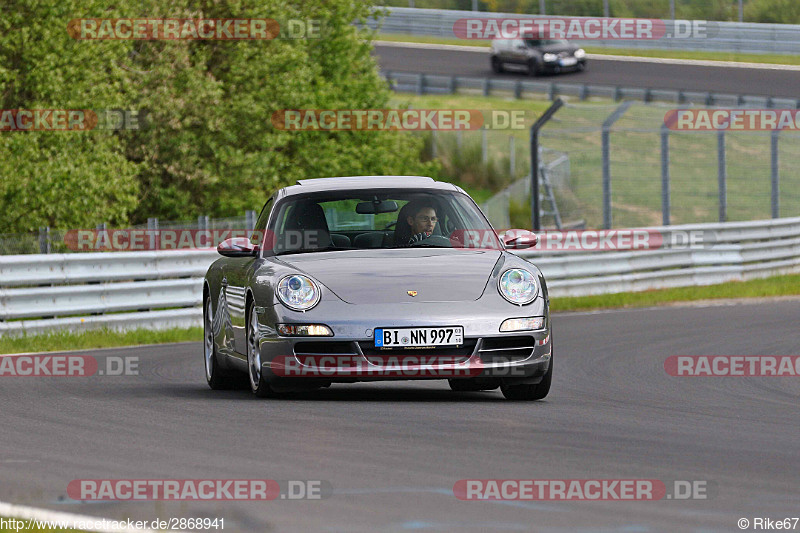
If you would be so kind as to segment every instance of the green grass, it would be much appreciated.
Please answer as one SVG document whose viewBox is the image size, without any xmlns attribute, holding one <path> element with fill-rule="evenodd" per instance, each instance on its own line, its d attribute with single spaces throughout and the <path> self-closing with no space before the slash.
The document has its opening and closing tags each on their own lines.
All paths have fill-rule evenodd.
<svg viewBox="0 0 800 533">
<path fill-rule="evenodd" d="M 740 298 L 763 298 L 800 295 L 800 275 L 786 275 L 739 282 L 730 282 L 714 285 L 623 293 L 578 297 L 551 298 L 551 311 L 555 312 L 618 308 L 627 308 L 648 307 L 673 303 L 704 300 Z"/>
<path fill-rule="evenodd" d="M 98 330 L 75 333 L 64 331 L 50 333 L 46 334 L 14 337 L 0 337 L 0 354 L 6 354 L 32 352 L 44 352 L 101 348 L 194 341 L 202 341 L 202 327 L 182 329 L 172 329 L 157 331 L 140 329 L 123 332 L 108 330 Z"/>
<path fill-rule="evenodd" d="M 800 55 L 751 54 L 732 52 L 723 52 L 687 51 L 656 49 L 650 50 L 586 46 L 585 50 L 591 54 L 680 59 L 722 61 L 770 64 L 800 65 Z M 491 41 L 485 40 L 468 40 L 418 35 L 390 34 L 378 34 L 376 39 L 382 41 L 469 46 L 490 47 Z"/>
<path fill-rule="evenodd" d="M 528 126 L 551 104 L 547 101 L 495 96 L 486 97 L 467 94 L 417 96 L 397 93 L 392 105 L 411 105 L 416 108 L 477 109 L 485 112 L 525 110 L 525 128 L 517 130 L 494 130 L 489 132 L 489 157 L 506 176 L 494 178 L 479 175 L 482 170 L 479 151 L 475 154 L 481 135 L 479 131 L 462 132 L 462 146 L 471 153 L 455 157 L 455 132 L 437 132 L 439 157 L 443 162 L 447 178 L 467 189 L 480 202 L 512 181 L 508 171 L 509 137 L 515 137 L 516 166 L 515 177 L 520 178 L 529 172 Z M 660 128 L 666 114 L 675 105 L 635 103 L 614 126 L 610 137 L 613 221 L 615 228 L 661 225 L 661 185 Z M 574 102 L 560 110 L 541 133 L 541 146 L 566 153 L 569 158 L 569 179 L 554 184 L 557 202 L 564 222 L 583 221 L 587 227 L 602 227 L 602 122 L 620 105 L 608 99 L 582 103 Z M 718 222 L 718 186 L 717 135 L 705 132 L 672 132 L 670 136 L 671 224 Z M 771 219 L 770 132 L 726 132 L 727 171 L 727 221 Z M 780 137 L 780 217 L 800 216 L 800 175 L 794 170 L 800 167 L 800 134 L 785 131 Z M 529 200 L 521 198 L 520 220 L 529 220 Z M 545 225 L 552 225 L 552 220 L 544 218 Z"/>
</svg>

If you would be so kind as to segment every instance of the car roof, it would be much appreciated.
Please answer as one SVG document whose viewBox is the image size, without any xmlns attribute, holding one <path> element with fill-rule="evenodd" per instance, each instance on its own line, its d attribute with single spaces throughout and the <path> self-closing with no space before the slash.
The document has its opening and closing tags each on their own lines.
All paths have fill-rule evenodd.
<svg viewBox="0 0 800 533">
<path fill-rule="evenodd" d="M 449 183 L 434 180 L 430 177 L 416 176 L 349 176 L 347 177 L 334 177 L 298 180 L 296 185 L 289 186 L 280 190 L 278 196 L 302 194 L 312 192 L 339 191 L 369 189 L 426 189 L 456 191 L 463 192 L 461 188 Z"/>
</svg>

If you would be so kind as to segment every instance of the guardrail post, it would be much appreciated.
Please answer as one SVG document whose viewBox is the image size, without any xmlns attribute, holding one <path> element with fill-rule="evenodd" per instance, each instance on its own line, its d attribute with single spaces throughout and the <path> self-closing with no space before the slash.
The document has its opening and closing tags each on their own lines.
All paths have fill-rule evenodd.
<svg viewBox="0 0 800 533">
<path fill-rule="evenodd" d="M 455 94 L 456 92 L 456 76 L 451 76 L 449 79 L 448 83 L 448 87 L 450 94 Z"/>
<path fill-rule="evenodd" d="M 726 172 L 726 158 L 725 135 L 724 129 L 718 132 L 718 175 L 719 197 L 719 222 L 725 222 L 727 218 L 727 195 Z"/>
<path fill-rule="evenodd" d="M 532 231 L 540 231 L 541 225 L 539 203 L 539 131 L 565 103 L 559 97 L 539 118 L 531 127 L 530 132 L 531 176 L 531 209 Z"/>
<path fill-rule="evenodd" d="M 424 73 L 420 73 L 418 77 L 417 90 L 417 94 L 419 95 L 423 95 L 424 93 L 425 75 Z"/>
<path fill-rule="evenodd" d="M 205 215 L 201 215 L 199 216 L 198 217 L 198 229 L 204 231 L 209 229 L 209 216 Z"/>
<path fill-rule="evenodd" d="M 771 134 L 771 200 L 772 218 L 779 218 L 779 199 L 780 195 L 779 166 L 779 136 L 780 130 L 773 130 Z"/>
<path fill-rule="evenodd" d="M 604 121 L 602 128 L 602 177 L 603 199 L 603 219 L 604 229 L 610 229 L 612 224 L 611 199 L 610 149 L 610 130 L 614 123 L 621 118 L 633 102 L 631 101 L 625 101 Z"/>
<path fill-rule="evenodd" d="M 579 98 L 581 101 L 585 101 L 588 97 L 588 84 L 582 84 L 581 87 L 580 91 Z"/>
<path fill-rule="evenodd" d="M 490 92 L 490 79 L 488 78 L 484 78 L 483 81 L 483 89 L 482 87 L 483 96 L 489 96 Z"/>
<path fill-rule="evenodd" d="M 614 96 L 614 100 L 615 102 L 619 102 L 622 98 L 622 90 L 620 86 L 616 86 L 615 89 Z"/>
<path fill-rule="evenodd" d="M 662 225 L 666 226 L 670 225 L 670 176 L 669 165 L 670 161 L 669 150 L 669 129 L 666 125 L 662 123 L 661 128 L 661 164 L 662 186 Z"/>
<path fill-rule="evenodd" d="M 551 82 L 548 87 L 548 98 L 550 101 L 554 101 L 556 97 L 555 83 Z"/>
<path fill-rule="evenodd" d="M 39 227 L 39 254 L 47 254 L 51 253 L 50 232 L 50 226 Z"/>
<path fill-rule="evenodd" d="M 515 99 L 520 99 L 522 94 L 522 82 L 518 79 L 515 84 L 514 93 Z"/>
</svg>

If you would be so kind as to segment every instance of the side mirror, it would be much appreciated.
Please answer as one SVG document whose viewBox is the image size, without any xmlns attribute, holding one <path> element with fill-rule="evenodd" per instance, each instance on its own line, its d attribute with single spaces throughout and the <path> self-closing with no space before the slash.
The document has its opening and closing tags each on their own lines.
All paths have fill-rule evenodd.
<svg viewBox="0 0 800 533">
<path fill-rule="evenodd" d="M 516 249 L 524 249 L 533 247 L 538 244 L 538 236 L 534 233 L 527 230 L 516 229 L 505 232 L 502 239 L 507 248 Z"/>
<path fill-rule="evenodd" d="M 244 237 L 235 237 L 222 241 L 217 248 L 218 253 L 227 257 L 249 257 L 257 255 L 259 250 L 258 246 L 251 243 L 249 239 Z"/>
</svg>

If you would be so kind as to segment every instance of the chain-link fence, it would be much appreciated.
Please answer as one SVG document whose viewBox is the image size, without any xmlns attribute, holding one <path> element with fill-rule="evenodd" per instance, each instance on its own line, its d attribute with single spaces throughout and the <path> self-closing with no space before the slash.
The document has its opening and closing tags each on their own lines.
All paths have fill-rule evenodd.
<svg viewBox="0 0 800 533">
<path fill-rule="evenodd" d="M 566 104 L 540 132 L 540 141 L 542 148 L 563 152 L 569 159 L 569 175 L 567 179 L 551 180 L 561 220 L 582 222 L 588 227 L 632 227 L 653 225 L 756 220 L 800 215 L 800 134 L 796 131 L 673 131 L 665 127 L 665 114 L 675 106 L 626 102 L 620 105 Z M 554 221 L 545 217 L 543 223 L 552 227 Z M 542 209 L 547 209 L 546 199 L 542 199 Z"/>
</svg>

